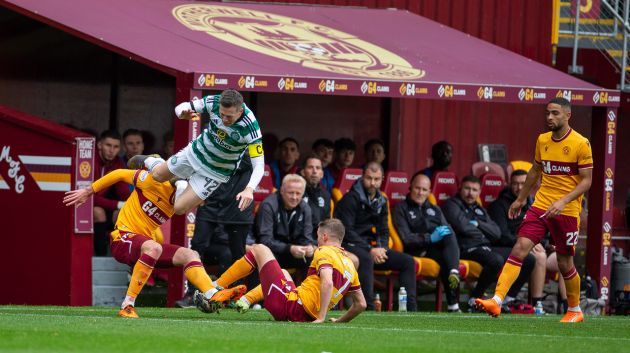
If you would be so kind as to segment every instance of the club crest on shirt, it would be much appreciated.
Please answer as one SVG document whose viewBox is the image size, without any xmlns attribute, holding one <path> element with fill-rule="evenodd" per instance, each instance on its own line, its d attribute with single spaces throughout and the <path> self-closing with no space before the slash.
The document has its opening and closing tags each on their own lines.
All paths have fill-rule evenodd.
<svg viewBox="0 0 630 353">
<path fill-rule="evenodd" d="M 475 211 L 476 214 L 480 216 L 483 216 L 484 214 L 483 210 L 479 209 L 481 208 L 476 208 Z"/>
<path fill-rule="evenodd" d="M 323 208 L 325 204 L 325 199 L 324 201 L 323 197 L 319 196 L 321 197 L 318 197 L 318 206 Z"/>
<path fill-rule="evenodd" d="M 431 209 L 433 208 L 429 208 L 426 210 L 426 214 L 429 216 L 435 216 L 436 214 L 435 210 Z"/>
<path fill-rule="evenodd" d="M 569 154 L 571 150 L 569 146 L 564 146 L 563 148 L 563 152 L 566 156 L 567 155 Z"/>
<path fill-rule="evenodd" d="M 410 214 L 411 219 L 415 219 L 416 217 L 416 215 L 414 211 L 409 211 L 409 216 Z"/>
<path fill-rule="evenodd" d="M 234 131 L 230 134 L 230 136 L 231 138 L 236 141 L 239 141 L 240 137 L 240 134 L 238 132 Z"/>
</svg>

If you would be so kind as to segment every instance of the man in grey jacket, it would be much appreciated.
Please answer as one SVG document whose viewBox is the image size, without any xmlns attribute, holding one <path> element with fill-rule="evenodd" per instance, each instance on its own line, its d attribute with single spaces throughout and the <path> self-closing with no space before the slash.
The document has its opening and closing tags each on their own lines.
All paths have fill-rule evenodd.
<svg viewBox="0 0 630 353">
<path fill-rule="evenodd" d="M 280 190 L 270 195 L 261 203 L 256 216 L 255 229 L 259 242 L 270 248 L 282 268 L 298 268 L 305 271 L 310 263 L 317 244 L 312 235 L 312 215 L 310 207 L 303 199 L 306 183 L 302 177 L 296 174 L 288 174 L 283 178 Z"/>
</svg>

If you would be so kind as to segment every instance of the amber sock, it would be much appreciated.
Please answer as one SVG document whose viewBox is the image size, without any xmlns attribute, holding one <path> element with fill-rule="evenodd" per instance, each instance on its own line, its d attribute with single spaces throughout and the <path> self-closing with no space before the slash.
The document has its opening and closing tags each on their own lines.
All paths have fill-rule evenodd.
<svg viewBox="0 0 630 353">
<path fill-rule="evenodd" d="M 580 277 L 574 266 L 572 269 L 565 273 L 562 273 L 566 288 L 567 295 L 568 309 L 570 311 L 581 311 L 579 306 L 580 300 Z"/>
<path fill-rule="evenodd" d="M 151 274 L 157 260 L 146 254 L 142 254 L 140 258 L 134 266 L 132 274 L 127 293 L 127 297 L 131 297 L 135 299 L 138 295 L 144 286 Z"/>
<path fill-rule="evenodd" d="M 502 304 L 504 298 L 514 282 L 517 278 L 520 272 L 522 265 L 522 260 L 510 254 L 502 270 L 500 275 L 496 286 L 495 295 L 494 299 L 500 304 Z"/>
<path fill-rule="evenodd" d="M 252 252 L 248 251 L 243 257 L 239 259 L 223 273 L 220 277 L 216 282 L 219 287 L 228 288 L 231 284 L 245 277 L 250 274 L 254 270 L 256 266 L 256 262 Z"/>
<path fill-rule="evenodd" d="M 245 294 L 245 298 L 246 298 L 250 305 L 260 302 L 264 299 L 263 290 L 262 292 L 262 287 L 260 284 Z"/>
<path fill-rule="evenodd" d="M 193 284 L 199 290 L 204 293 L 213 288 L 215 288 L 210 278 L 206 272 L 204 268 L 202 263 L 198 261 L 192 261 L 184 266 L 184 273 L 189 282 Z"/>
</svg>

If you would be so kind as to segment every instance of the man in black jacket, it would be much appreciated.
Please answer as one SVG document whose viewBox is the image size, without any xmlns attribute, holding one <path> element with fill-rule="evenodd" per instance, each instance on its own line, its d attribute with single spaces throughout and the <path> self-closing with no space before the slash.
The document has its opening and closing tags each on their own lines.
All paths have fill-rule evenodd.
<svg viewBox="0 0 630 353">
<path fill-rule="evenodd" d="M 395 270 L 400 271 L 399 279 L 400 285 L 406 288 L 407 293 L 407 311 L 417 311 L 416 296 L 416 267 L 414 259 L 409 255 L 389 249 L 388 208 L 387 200 L 380 192 L 380 188 L 383 178 L 383 170 L 381 165 L 371 161 L 364 167 L 362 177 L 358 179 L 348 192 L 335 207 L 335 217 L 342 221 L 346 229 L 346 234 L 343 241 L 344 248 L 358 257 L 360 262 L 358 271 L 363 293 L 366 299 L 369 311 L 374 309 L 373 298 L 374 270 Z M 371 230 L 376 228 L 376 234 Z"/>
<path fill-rule="evenodd" d="M 310 206 L 312 214 L 313 234 L 313 238 L 316 239 L 317 230 L 317 226 L 320 222 L 330 218 L 331 214 L 331 195 L 320 183 L 323 177 L 323 168 L 321 159 L 315 155 L 311 155 L 305 160 L 304 165 L 300 173 L 306 181 L 306 187 L 304 199 Z"/>
<path fill-rule="evenodd" d="M 499 239 L 501 235 L 499 226 L 490 218 L 486 210 L 477 203 L 480 192 L 481 183 L 478 177 L 470 175 L 463 178 L 458 195 L 447 200 L 443 207 L 445 218 L 455 231 L 460 248 L 460 259 L 468 259 L 479 263 L 484 267 L 475 287 L 472 292 L 468 303 L 470 308 L 474 308 L 474 298 L 482 297 L 486 289 L 497 280 L 497 276 L 503 265 L 505 259 L 499 254 L 491 249 L 491 242 Z"/>
<path fill-rule="evenodd" d="M 520 215 L 511 219 L 508 216 L 508 212 L 511 205 L 516 199 L 525 182 L 527 171 L 518 169 L 514 171 L 510 178 L 510 186 L 502 190 L 498 198 L 488 206 L 488 212 L 490 216 L 498 225 L 501 230 L 499 239 L 492 241 L 492 249 L 501 254 L 505 262 L 508 258 L 513 247 L 516 243 L 517 231 L 523 219 L 528 208 L 532 205 L 533 201 L 532 196 L 528 197 Z M 546 273 L 546 255 L 544 247 L 540 244 L 537 244 L 532 251 L 524 258 L 520 274 L 508 292 L 502 304 L 509 304 L 517 295 L 526 281 L 531 277 L 530 286 L 530 291 L 532 295 L 532 303 L 542 300 L 544 281 Z M 538 267 L 537 276 L 534 276 L 534 269 Z M 540 265 L 536 266 L 537 261 Z"/>
<path fill-rule="evenodd" d="M 253 169 L 249 158 L 243 158 L 234 174 L 227 183 L 222 184 L 213 192 L 212 197 L 207 199 L 203 205 L 197 209 L 194 232 L 191 242 L 191 249 L 198 252 L 204 264 L 218 262 L 220 269 L 225 269 L 245 254 L 245 244 L 248 233 L 250 233 L 254 219 L 253 211 L 254 207 L 253 203 L 241 212 L 238 206 L 239 202 L 236 198 L 237 194 L 243 190 L 249 182 Z M 192 299 L 195 288 L 189 284 L 185 297 L 175 303 L 180 307 L 189 307 L 194 306 Z M 221 253 L 228 249 L 228 254 Z M 224 245 L 226 239 L 228 247 Z"/>
<path fill-rule="evenodd" d="M 405 252 L 413 256 L 425 256 L 434 260 L 440 265 L 440 279 L 444 284 L 449 312 L 461 312 L 457 302 L 456 293 L 460 280 L 459 275 L 459 249 L 457 240 L 439 207 L 431 204 L 427 199 L 431 191 L 431 180 L 421 172 L 417 172 L 411 179 L 410 190 L 405 200 L 397 205 L 392 213 L 393 223 L 403 243 Z"/>
<path fill-rule="evenodd" d="M 296 174 L 287 174 L 282 181 L 281 187 L 279 191 L 266 197 L 261 204 L 256 215 L 255 229 L 259 242 L 270 248 L 282 268 L 297 268 L 305 272 L 310 263 L 317 244 L 312 235 L 312 215 L 310 207 L 303 199 L 306 183 L 302 177 Z"/>
</svg>

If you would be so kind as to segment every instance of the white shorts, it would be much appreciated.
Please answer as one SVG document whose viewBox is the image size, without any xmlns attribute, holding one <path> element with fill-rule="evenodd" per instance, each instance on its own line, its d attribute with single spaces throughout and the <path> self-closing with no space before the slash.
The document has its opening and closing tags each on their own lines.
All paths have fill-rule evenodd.
<svg viewBox="0 0 630 353">
<path fill-rule="evenodd" d="M 195 168 L 191 162 L 187 152 L 188 147 L 186 147 L 168 159 L 167 164 L 169 171 L 179 178 L 187 179 L 189 184 L 195 193 L 200 199 L 205 200 L 225 181 L 205 173 L 201 170 Z"/>
</svg>

